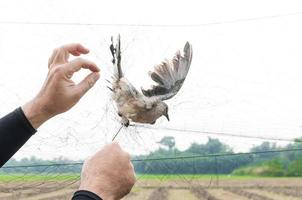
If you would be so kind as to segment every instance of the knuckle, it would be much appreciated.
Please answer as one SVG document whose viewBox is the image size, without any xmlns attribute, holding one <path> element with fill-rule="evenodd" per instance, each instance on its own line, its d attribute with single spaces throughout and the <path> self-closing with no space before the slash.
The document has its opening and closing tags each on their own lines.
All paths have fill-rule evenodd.
<svg viewBox="0 0 302 200">
<path fill-rule="evenodd" d="M 61 45 L 61 46 L 56 49 L 60 50 L 65 50 L 67 45 Z"/>
<path fill-rule="evenodd" d="M 129 160 L 130 160 L 131 156 L 128 152 L 125 152 L 124 154 L 126 159 Z"/>
<path fill-rule="evenodd" d="M 134 166 L 130 161 L 130 168 L 134 173 Z"/>
<path fill-rule="evenodd" d="M 76 65 L 79 65 L 83 67 L 92 65 L 96 65 L 94 63 L 86 59 L 80 57 L 78 59 L 77 57 L 74 61 L 78 64 Z"/>
<path fill-rule="evenodd" d="M 74 43 L 73 45 L 76 47 L 80 47 L 83 46 L 79 43 Z"/>
<path fill-rule="evenodd" d="M 129 175 L 128 180 L 128 184 L 132 186 L 136 183 L 136 178 L 134 174 L 130 174 L 132 175 Z M 131 189 L 131 188 L 130 187 L 130 189 Z"/>
<path fill-rule="evenodd" d="M 90 162 L 91 158 L 87 158 L 86 160 L 85 158 L 84 165 L 86 165 Z"/>
<path fill-rule="evenodd" d="M 121 149 L 120 145 L 116 142 L 112 142 L 114 143 L 111 143 L 111 146 L 116 149 Z"/>
<path fill-rule="evenodd" d="M 56 49 L 56 54 L 58 54 L 62 53 L 62 50 L 63 52 L 65 48 L 63 47 L 65 46 L 61 46 L 57 48 Z"/>
<path fill-rule="evenodd" d="M 56 54 L 58 52 L 59 48 L 56 48 L 53 50 L 53 54 Z"/>
<path fill-rule="evenodd" d="M 52 73 L 56 75 L 57 74 L 59 74 L 63 73 L 64 69 L 62 68 L 64 67 L 58 66 L 52 69 Z"/>
<path fill-rule="evenodd" d="M 90 163 L 92 158 L 91 157 L 87 157 L 89 158 L 85 159 L 84 164 L 85 166 L 89 164 Z"/>
<path fill-rule="evenodd" d="M 135 184 L 137 180 L 135 175 L 133 175 L 131 181 L 132 181 L 131 184 L 134 185 Z"/>
<path fill-rule="evenodd" d="M 54 65 L 50 59 L 49 58 L 48 65 L 49 69 L 50 68 L 54 67 Z"/>
</svg>

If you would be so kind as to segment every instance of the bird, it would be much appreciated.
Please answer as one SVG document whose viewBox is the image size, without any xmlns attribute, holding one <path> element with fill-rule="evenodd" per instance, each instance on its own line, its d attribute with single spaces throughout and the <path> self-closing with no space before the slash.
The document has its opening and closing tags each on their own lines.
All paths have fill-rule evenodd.
<svg viewBox="0 0 302 200">
<path fill-rule="evenodd" d="M 107 81 L 111 83 L 111 87 L 107 87 L 112 91 L 112 98 L 116 103 L 118 115 L 121 119 L 121 124 L 126 127 L 129 127 L 130 122 L 146 124 L 155 124 L 157 119 L 163 116 L 170 122 L 169 113 L 169 107 L 164 101 L 169 99 L 175 96 L 183 85 L 189 70 L 191 64 L 193 51 L 192 46 L 189 42 L 185 43 L 182 54 L 179 49 L 171 60 L 166 59 L 161 63 L 155 66 L 153 71 L 149 71 L 149 75 L 155 83 L 150 89 L 145 89 L 141 88 L 141 92 L 136 89 L 127 79 L 124 75 L 121 66 L 121 42 L 120 35 L 118 35 L 115 43 L 112 35 L 110 49 L 113 58 L 112 61 L 114 68 L 114 73 L 112 77 L 113 81 Z"/>
</svg>

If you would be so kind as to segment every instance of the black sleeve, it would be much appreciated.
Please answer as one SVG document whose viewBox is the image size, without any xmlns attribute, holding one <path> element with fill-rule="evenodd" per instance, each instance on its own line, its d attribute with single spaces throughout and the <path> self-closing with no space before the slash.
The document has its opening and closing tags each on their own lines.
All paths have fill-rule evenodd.
<svg viewBox="0 0 302 200">
<path fill-rule="evenodd" d="M 21 148 L 26 142 L 36 131 L 32 126 L 24 114 L 21 108 L 19 108 L 4 117 L 0 119 L 0 168 Z M 71 200 L 103 200 L 99 196 L 89 191 L 81 190 L 75 192 Z"/>
<path fill-rule="evenodd" d="M 36 131 L 32 126 L 24 114 L 21 108 L 19 108 L 14 111 L 0 119 L 0 167 L 1 167 L 20 149 L 26 142 Z"/>
<path fill-rule="evenodd" d="M 80 191 L 76 191 L 73 196 L 72 199 L 73 200 L 102 200 L 102 198 L 101 198 L 97 195 L 96 194 L 89 191 L 83 190 L 78 190 Z"/>
</svg>

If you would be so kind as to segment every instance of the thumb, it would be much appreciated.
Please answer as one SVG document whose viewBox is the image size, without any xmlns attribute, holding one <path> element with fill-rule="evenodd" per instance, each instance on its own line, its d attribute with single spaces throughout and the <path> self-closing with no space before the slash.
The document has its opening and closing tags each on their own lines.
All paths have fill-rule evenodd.
<svg viewBox="0 0 302 200">
<path fill-rule="evenodd" d="M 81 97 L 91 88 L 92 88 L 99 78 L 100 78 L 100 74 L 98 72 L 95 72 L 91 73 L 83 80 L 77 85 L 75 86 L 76 94 L 77 94 Z"/>
</svg>

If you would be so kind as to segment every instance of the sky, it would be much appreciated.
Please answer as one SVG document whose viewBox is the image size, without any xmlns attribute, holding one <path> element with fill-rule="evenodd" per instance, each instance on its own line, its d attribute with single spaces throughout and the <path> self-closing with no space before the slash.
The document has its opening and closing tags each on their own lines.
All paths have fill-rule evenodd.
<svg viewBox="0 0 302 200">
<path fill-rule="evenodd" d="M 122 130 L 116 139 L 130 154 L 144 154 L 158 148 L 158 141 L 164 136 L 175 136 L 178 149 L 186 149 L 192 142 L 205 143 L 209 135 L 186 132 L 169 131 L 161 128 L 170 128 L 216 132 L 222 132 L 245 135 L 291 139 L 302 136 L 302 108 L 301 104 L 302 72 L 302 5 L 302 1 L 250 0 L 172 1 L 143 1 L 139 0 L 119 1 L 111 1 L 89 0 L 85 1 L 33 0 L 21 1 L 0 1 L 0 117 L 33 98 L 42 85 L 47 73 L 47 61 L 53 49 L 64 44 L 75 42 L 81 43 L 90 49 L 90 53 L 82 57 L 93 60 L 101 69 L 101 79 L 73 109 L 46 122 L 19 152 L 13 157 L 17 159 L 34 156 L 46 159 L 65 157 L 72 159 L 84 159 L 109 142 L 119 127 L 119 120 L 105 80 L 110 79 L 112 72 L 111 55 L 109 50 L 110 36 L 121 34 L 123 57 L 122 66 L 126 76 L 137 88 L 146 87 L 152 83 L 146 73 L 165 58 L 169 58 L 188 41 L 193 44 L 193 59 L 189 73 L 183 87 L 176 97 L 169 101 L 171 122 L 161 119 L 152 129 L 133 127 Z M 233 137 L 216 136 L 210 135 L 226 143 L 237 152 L 246 151 L 254 145 L 260 144 L 262 140 Z M 76 82 L 80 81 L 88 72 L 83 70 L 74 77 Z M 287 144 L 279 141 L 279 145 Z"/>
</svg>

